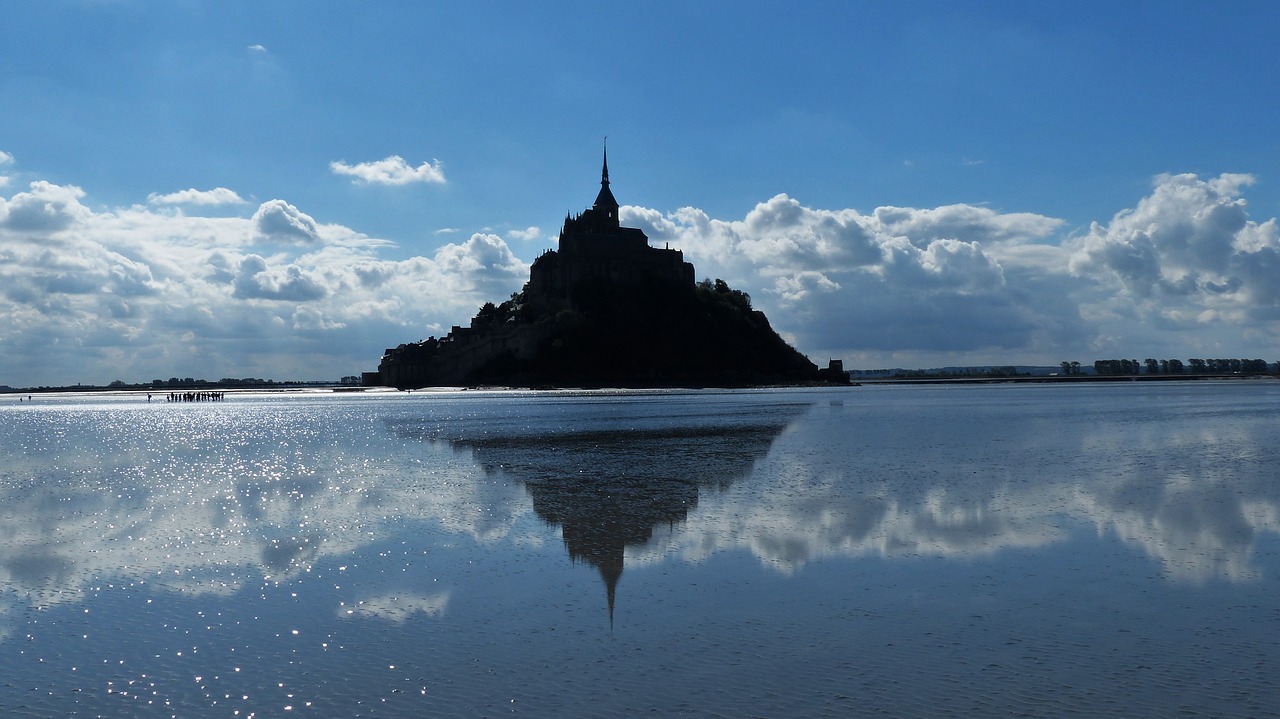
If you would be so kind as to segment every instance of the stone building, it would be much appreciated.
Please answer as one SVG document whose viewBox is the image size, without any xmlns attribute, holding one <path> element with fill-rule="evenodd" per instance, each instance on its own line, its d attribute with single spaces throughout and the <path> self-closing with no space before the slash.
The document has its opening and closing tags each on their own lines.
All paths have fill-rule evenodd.
<svg viewBox="0 0 1280 719">
<path fill-rule="evenodd" d="M 616 285 L 639 285 L 646 282 L 674 282 L 692 287 L 694 283 L 694 267 L 684 261 L 682 251 L 649 247 L 647 235 L 640 229 L 620 226 L 619 205 L 610 188 L 606 153 L 602 167 L 601 188 L 592 207 L 575 216 L 567 216 L 559 235 L 558 249 L 548 251 L 536 259 L 532 266 L 530 279 L 525 291 L 526 299 L 537 307 L 570 297 L 572 289 L 583 282 L 601 280 Z"/>
</svg>

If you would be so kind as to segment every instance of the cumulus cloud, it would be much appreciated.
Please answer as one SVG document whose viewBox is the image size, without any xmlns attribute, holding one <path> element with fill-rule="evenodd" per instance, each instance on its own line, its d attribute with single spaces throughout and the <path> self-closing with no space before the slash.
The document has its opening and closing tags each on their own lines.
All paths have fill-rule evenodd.
<svg viewBox="0 0 1280 719">
<path fill-rule="evenodd" d="M 1061 225 L 1061 220 L 1031 213 L 1001 213 L 982 207 L 956 205 L 930 209 L 881 207 L 866 215 L 852 209 L 828 210 L 809 208 L 785 194 L 756 205 L 742 220 L 717 220 L 692 207 L 665 214 L 644 208 L 623 208 L 624 219 L 645 228 L 652 239 L 682 249 L 703 276 L 717 275 L 752 294 L 774 325 L 806 350 L 883 353 L 904 350 L 951 352 L 1030 350 L 1052 331 L 1069 342 L 1082 333 L 1070 305 L 1030 302 L 1037 288 L 1011 282 L 1005 263 L 1018 264 L 1016 246 L 1046 242 Z"/>
<path fill-rule="evenodd" d="M 13 163 L 14 159 L 12 155 L 3 151 L 0 151 L 0 168 Z M 7 186 L 10 180 L 8 176 L 4 175 L 0 175 L 0 188 Z"/>
<path fill-rule="evenodd" d="M 342 161 L 334 161 L 330 163 L 330 170 L 335 174 L 351 176 L 358 182 L 369 184 L 402 185 L 413 183 L 431 183 L 442 184 L 446 181 L 442 163 L 438 160 L 423 163 L 416 167 L 411 167 L 400 155 L 393 155 L 381 160 L 359 163 L 352 165 Z"/>
<path fill-rule="evenodd" d="M 476 233 L 462 245 L 452 244 L 445 245 L 437 252 L 436 259 L 442 269 L 472 287 L 486 289 L 509 286 L 514 278 L 527 279 L 528 265 L 516 257 L 502 239 L 496 235 Z"/>
<path fill-rule="evenodd" d="M 53 233 L 65 229 L 88 214 L 88 210 L 79 202 L 85 193 L 79 187 L 54 185 L 45 181 L 31 182 L 29 191 L 16 194 L 7 201 L 0 199 L 0 226 L 17 232 L 43 234 Z"/>
<path fill-rule="evenodd" d="M 294 264 L 275 268 L 269 267 L 265 259 L 256 255 L 248 255 L 241 262 L 233 280 L 235 297 L 242 299 L 265 299 L 301 302 L 323 298 L 326 293 L 325 287 L 306 271 Z"/>
<path fill-rule="evenodd" d="M 1071 273 L 1094 284 L 1095 294 L 1089 309 L 1100 316 L 1130 315 L 1143 322 L 1156 323 L 1172 329 L 1197 329 L 1207 322 L 1236 324 L 1244 328 L 1254 321 L 1275 316 L 1280 304 L 1280 230 L 1274 217 L 1260 223 L 1250 218 L 1242 192 L 1255 181 L 1248 174 L 1224 174 L 1207 180 L 1191 174 L 1157 176 L 1151 194 L 1140 200 L 1134 208 L 1119 212 L 1106 224 L 1095 222 L 1084 235 L 1069 242 Z"/>
<path fill-rule="evenodd" d="M 160 205 L 202 205 L 206 206 L 219 205 L 237 205 L 246 203 L 236 192 L 226 188 L 218 187 L 211 190 L 200 191 L 194 188 L 166 194 L 152 193 L 147 198 L 149 203 Z"/>
<path fill-rule="evenodd" d="M 314 219 L 283 200 L 276 199 L 262 203 L 252 218 L 256 231 L 261 238 L 271 241 L 308 244 L 321 242 L 319 228 Z"/>
<path fill-rule="evenodd" d="M 821 209 L 784 194 L 763 201 L 740 218 L 718 219 L 699 209 L 622 208 L 623 223 L 643 228 L 655 244 L 681 249 L 701 277 L 719 277 L 748 293 L 784 337 L 815 359 L 840 356 L 855 367 L 1062 361 L 1117 356 L 1243 356 L 1273 358 L 1280 354 L 1280 234 L 1276 219 L 1252 219 L 1242 194 L 1254 179 L 1247 175 L 1156 177 L 1151 194 L 1082 233 L 1062 238 L 1060 218 L 970 205 Z M 245 204 L 201 204 L 238 197 L 224 187 L 151 196 L 149 204 L 94 210 L 79 187 L 38 181 L 0 201 L 0 366 L 13 369 L 0 383 L 25 386 L 183 375 L 226 376 L 248 366 L 259 376 L 314 378 L 340 376 L 375 366 L 383 348 L 424 338 L 467 320 L 484 301 L 501 301 L 527 281 L 529 264 L 497 234 L 482 232 L 419 255 L 389 259 L 388 242 L 318 219 L 281 198 L 249 210 Z M 512 243 L 534 234 L 531 228 L 509 233 Z"/>
<path fill-rule="evenodd" d="M 210 217 L 169 211 L 158 203 L 97 211 L 83 204 L 83 190 L 40 181 L 6 199 L 0 196 L 0 317 L 0 366 L 8 370 L 0 383 L 22 386 L 83 382 L 136 381 L 179 375 L 334 378 L 372 368 L 385 347 L 423 338 L 469 318 L 483 302 L 507 297 L 527 279 L 528 268 L 497 235 L 478 235 L 460 244 L 447 244 L 427 255 L 394 260 L 378 256 L 389 244 L 342 226 L 322 223 L 283 199 L 265 202 L 250 215 Z"/>
</svg>

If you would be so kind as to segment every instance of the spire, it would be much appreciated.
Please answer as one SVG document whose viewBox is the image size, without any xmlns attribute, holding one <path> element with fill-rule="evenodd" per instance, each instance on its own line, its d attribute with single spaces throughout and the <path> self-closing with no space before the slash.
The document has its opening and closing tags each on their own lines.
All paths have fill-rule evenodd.
<svg viewBox="0 0 1280 719">
<path fill-rule="evenodd" d="M 604 137 L 604 157 L 602 171 L 602 179 L 601 183 L 606 188 L 609 184 L 607 161 L 607 136 Z"/>
<path fill-rule="evenodd" d="M 602 214 L 606 220 L 607 227 L 618 228 L 618 213 L 619 205 L 609 187 L 609 182 L 607 162 L 607 136 L 604 151 L 604 160 L 602 166 L 601 188 L 592 208 Z"/>
</svg>

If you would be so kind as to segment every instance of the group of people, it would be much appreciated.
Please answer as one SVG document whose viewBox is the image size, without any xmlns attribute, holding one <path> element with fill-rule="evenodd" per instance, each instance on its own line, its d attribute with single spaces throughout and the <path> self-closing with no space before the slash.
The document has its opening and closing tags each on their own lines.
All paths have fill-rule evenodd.
<svg viewBox="0 0 1280 719">
<path fill-rule="evenodd" d="M 167 402 L 192 402 L 221 401 L 225 399 L 225 392 L 219 391 L 191 391 L 189 392 L 172 392 L 167 395 Z M 151 395 L 148 393 L 148 401 L 151 401 Z"/>
</svg>

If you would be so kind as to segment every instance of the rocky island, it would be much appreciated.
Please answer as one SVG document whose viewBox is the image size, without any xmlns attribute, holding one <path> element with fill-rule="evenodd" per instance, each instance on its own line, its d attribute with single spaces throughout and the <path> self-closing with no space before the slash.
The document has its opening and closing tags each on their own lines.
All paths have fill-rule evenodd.
<svg viewBox="0 0 1280 719">
<path fill-rule="evenodd" d="M 364 374 L 363 383 L 409 389 L 433 386 L 686 387 L 733 387 L 818 381 L 825 372 L 777 335 L 762 312 L 752 309 L 750 297 L 720 280 L 695 282 L 695 269 L 678 250 L 651 247 L 642 229 L 620 226 L 619 204 L 611 192 L 606 153 L 603 163 L 600 190 L 591 208 L 565 219 L 556 249 L 546 251 L 535 260 L 524 288 L 500 304 L 485 303 L 466 328 L 454 326 L 448 335 L 387 349 L 377 371 Z"/>
</svg>

